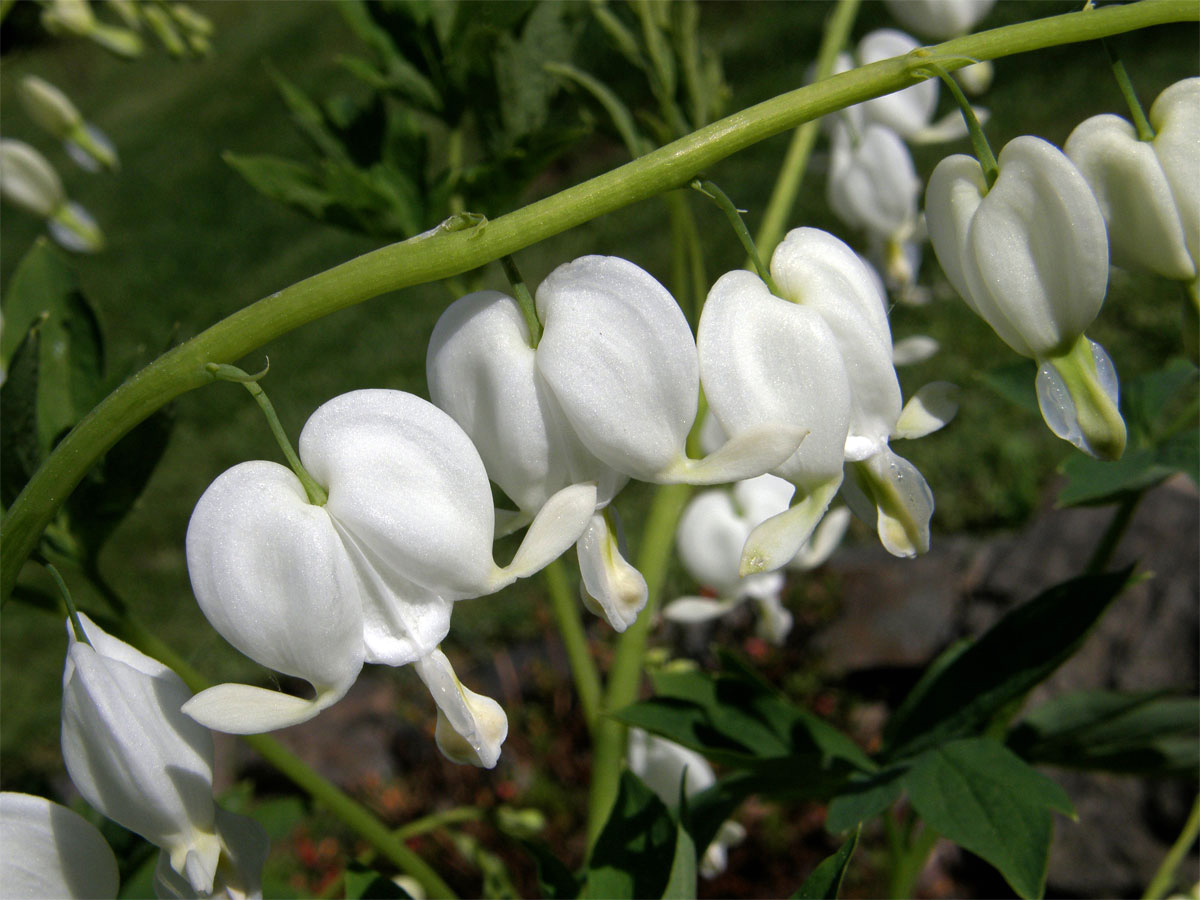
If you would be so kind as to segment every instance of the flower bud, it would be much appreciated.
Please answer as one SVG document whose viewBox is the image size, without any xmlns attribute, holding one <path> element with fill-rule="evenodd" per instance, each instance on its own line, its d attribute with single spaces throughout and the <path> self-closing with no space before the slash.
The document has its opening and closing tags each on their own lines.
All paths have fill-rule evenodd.
<svg viewBox="0 0 1200 900">
<path fill-rule="evenodd" d="M 86 122 L 67 96 L 55 86 L 35 76 L 30 75 L 21 80 L 19 95 L 26 110 L 38 125 L 65 144 L 67 152 L 78 165 L 89 171 L 97 171 L 101 166 L 114 170 L 118 167 L 117 157 L 111 143 L 100 130 Z"/>
<path fill-rule="evenodd" d="M 104 242 L 102 233 L 88 212 L 76 203 L 68 201 L 58 174 L 39 152 L 24 142 L 12 140 L 0 140 L 0 195 L 21 208 L 46 220 L 51 236 L 63 247 L 78 252 L 95 252 L 103 247 Z"/>
</svg>

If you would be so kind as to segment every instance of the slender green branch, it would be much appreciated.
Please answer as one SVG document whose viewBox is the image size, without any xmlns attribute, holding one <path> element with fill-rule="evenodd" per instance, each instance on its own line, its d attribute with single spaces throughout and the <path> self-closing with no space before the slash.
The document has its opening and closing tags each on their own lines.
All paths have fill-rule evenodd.
<svg viewBox="0 0 1200 900">
<path fill-rule="evenodd" d="M 9 597 L 23 563 L 60 505 L 97 460 L 133 427 L 180 394 L 208 384 L 207 362 L 232 362 L 301 325 L 386 292 L 458 275 L 603 215 L 685 184 L 720 160 L 762 140 L 839 109 L 915 84 L 923 78 L 920 69 L 936 61 L 947 71 L 978 61 L 1108 36 L 1155 25 L 1200 19 L 1200 7 L 1192 0 L 1145 0 L 1135 3 L 1061 15 L 964 36 L 921 51 L 872 64 L 781 95 L 727 117 L 607 173 L 477 227 L 442 229 L 370 252 L 275 293 L 239 311 L 167 353 L 122 384 L 83 419 L 55 449 L 10 508 L 0 531 L 5 551 L 0 567 L 0 599 Z"/>
<path fill-rule="evenodd" d="M 1129 75 L 1124 64 L 1109 41 L 1101 40 L 1110 62 L 1111 68 L 1120 90 L 1129 110 L 1140 141 L 1152 141 L 1155 136 L 1155 131 L 1148 120 L 1136 93 Z"/>
<path fill-rule="evenodd" d="M 354 799 L 308 766 L 282 744 L 268 735 L 242 735 L 241 739 L 277 770 L 376 848 L 404 872 L 420 882 L 430 898 L 455 898 L 456 894 L 429 865 L 410 849 L 381 821 Z M 181 656 L 138 622 L 126 617 L 120 623 L 123 636 L 142 651 L 162 662 L 178 674 L 192 691 L 198 692 L 210 686 L 206 679 Z"/>
<path fill-rule="evenodd" d="M 1144 491 L 1139 490 L 1125 495 L 1119 502 L 1105 530 L 1097 544 L 1084 570 L 1087 573 L 1101 573 L 1107 568 L 1120 541 L 1126 532 L 1138 505 L 1144 495 Z"/>
<path fill-rule="evenodd" d="M 309 503 L 322 507 L 328 500 L 328 493 L 316 481 L 303 465 L 280 421 L 273 405 L 258 383 L 259 379 L 266 374 L 267 368 L 257 375 L 250 375 L 237 367 L 225 364 L 210 363 L 205 367 L 214 378 L 242 384 L 254 399 L 266 419 L 270 430 L 291 468 L 304 487 Z"/>
<path fill-rule="evenodd" d="M 813 120 L 802 125 L 794 131 L 756 237 L 756 243 L 763 257 L 768 259 L 782 238 L 802 184 L 808 161 L 820 130 L 820 122 Z M 860 0 L 839 0 L 826 25 L 817 58 L 814 81 L 825 79 L 832 74 L 838 54 L 846 44 L 859 8 Z M 746 268 L 752 263 L 748 259 Z"/>
<path fill-rule="evenodd" d="M 742 217 L 742 213 L 724 192 L 713 181 L 706 179 L 696 179 L 691 183 L 691 187 L 714 201 L 725 215 L 760 277 L 766 284 L 771 293 L 778 296 L 779 292 L 767 267 L 762 260 L 754 241 Z"/>
<path fill-rule="evenodd" d="M 915 887 L 930 853 L 939 837 L 938 833 L 926 824 L 922 824 L 919 832 L 914 838 L 912 833 L 916 828 L 915 822 L 898 857 L 893 857 L 892 862 L 893 867 L 889 875 L 889 897 L 901 900 L 915 896 Z"/>
<path fill-rule="evenodd" d="M 505 255 L 501 259 L 503 269 L 512 289 L 529 331 L 531 348 L 536 349 L 541 337 L 542 329 L 540 321 L 537 316 L 535 304 L 532 296 L 517 268 L 515 261 L 511 255 Z"/>
<path fill-rule="evenodd" d="M 482 820 L 488 812 L 480 807 L 470 806 L 468 807 L 457 807 L 432 813 L 412 821 L 394 830 L 393 835 L 398 840 L 407 840 L 413 837 L 450 825 Z"/>
<path fill-rule="evenodd" d="M 637 566 L 647 582 L 648 598 L 646 606 L 618 641 L 604 697 L 602 710 L 593 739 L 592 771 L 588 815 L 588 834 L 589 848 L 593 846 L 615 800 L 625 751 L 626 727 L 607 715 L 633 703 L 637 698 L 648 637 L 654 623 L 673 546 L 676 523 L 692 490 L 687 485 L 666 485 L 657 488 L 645 524 L 642 547 L 637 559 Z"/>
<path fill-rule="evenodd" d="M 579 612 L 579 602 L 573 595 L 567 577 L 565 565 L 560 557 L 543 570 L 543 576 L 549 592 L 553 612 L 567 655 L 576 691 L 589 732 L 594 733 L 598 719 L 602 689 L 599 673 L 592 656 Z"/>
<path fill-rule="evenodd" d="M 1177 870 L 1200 834 L 1200 796 L 1198 796 L 1179 836 L 1171 847 L 1143 895 L 1143 900 L 1160 900 L 1168 895 L 1176 879 Z"/>
<path fill-rule="evenodd" d="M 973 108 L 956 80 L 939 66 L 933 69 L 951 93 L 956 101 L 966 124 L 974 152 L 982 170 L 989 189 L 994 185 L 998 177 L 998 163 Z"/>
</svg>

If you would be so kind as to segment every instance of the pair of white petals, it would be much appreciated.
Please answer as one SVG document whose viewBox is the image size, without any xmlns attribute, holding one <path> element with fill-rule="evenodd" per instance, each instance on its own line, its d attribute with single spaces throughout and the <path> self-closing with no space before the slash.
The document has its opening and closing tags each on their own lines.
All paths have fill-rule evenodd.
<svg viewBox="0 0 1200 900">
<path fill-rule="evenodd" d="M 1144 269 L 1174 280 L 1189 282 L 1197 278 L 1197 262 L 1200 258 L 1200 107 L 1200 77 L 1181 80 L 1165 89 L 1151 106 L 1148 118 L 1157 135 L 1149 142 L 1140 141 L 1134 127 L 1124 118 L 1109 114 L 1092 117 L 1074 128 L 1063 149 L 1091 186 L 1107 225 L 1113 264 Z"/>
<path fill-rule="evenodd" d="M 1088 452 L 1106 458 L 1119 458 L 1125 444 L 1125 429 L 1117 411 L 1117 375 L 1103 349 L 1083 335 L 1102 307 L 1108 283 L 1108 239 L 1103 215 L 1089 184 L 1068 157 L 1040 137 L 1022 136 L 1011 140 L 998 155 L 998 177 L 990 190 L 978 161 L 959 154 L 942 160 L 931 175 L 926 197 L 927 222 L 933 247 L 949 281 L 967 303 L 1014 350 L 1041 363 L 1036 387 L 1044 419 L 1056 434 Z"/>
<path fill-rule="evenodd" d="M 933 508 L 932 494 L 917 470 L 892 452 L 887 444 L 892 437 L 916 437 L 941 427 L 957 411 L 949 385 L 923 389 L 905 409 L 893 364 L 891 335 L 878 276 L 843 242 L 819 229 L 803 228 L 790 232 L 774 253 L 770 265 L 780 296 L 773 295 L 762 280 L 745 270 L 725 274 L 711 289 L 702 314 L 697 341 L 706 396 L 713 413 L 729 435 L 782 422 L 808 428 L 810 433 L 794 455 L 772 471 L 798 488 L 792 507 L 755 528 L 743 551 L 741 575 L 776 570 L 794 558 L 820 520 L 842 482 L 847 465 L 861 483 L 883 478 L 888 483 L 868 492 L 882 543 L 894 555 L 911 556 L 928 549 L 928 524 Z"/>
<path fill-rule="evenodd" d="M 260 826 L 248 819 L 228 813 L 214 803 L 212 793 L 213 744 L 210 732 L 180 710 L 192 695 L 174 671 L 108 634 L 84 615 L 79 616 L 87 641 L 78 640 L 68 622 L 69 648 L 63 677 L 62 750 L 67 771 L 83 796 L 97 811 L 161 848 L 155 879 L 156 891 L 163 896 L 207 896 L 224 891 L 234 896 L 256 895 L 268 842 Z"/>
<path fill-rule="evenodd" d="M 316 692 L 311 700 L 246 685 L 226 684 L 202 692 L 187 705 L 187 713 L 215 730 L 239 733 L 268 731 L 308 720 L 347 693 L 365 661 L 396 666 L 419 662 L 425 683 L 447 684 L 448 663 L 436 648 L 447 633 L 454 601 L 489 594 L 539 570 L 572 544 L 587 525 L 596 503 L 594 484 L 573 485 L 548 498 L 509 566 L 499 567 L 493 559 L 494 517 L 488 477 L 472 442 L 454 420 L 432 404 L 408 393 L 365 389 L 339 396 L 320 407 L 307 422 L 299 440 L 299 456 L 308 472 L 329 494 L 324 506 L 311 505 L 296 474 L 281 465 L 261 461 L 242 463 L 220 476 L 202 496 L 193 513 L 187 536 L 187 565 L 197 599 L 208 620 L 232 645 L 267 667 L 310 681 Z M 484 710 L 458 691 L 432 691 L 455 727 Z M 479 734 L 497 731 L 480 723 Z"/>
<path fill-rule="evenodd" d="M 803 440 L 803 430 L 792 427 L 756 429 L 703 460 L 688 459 L 684 445 L 696 415 L 700 381 L 696 345 L 679 305 L 656 279 L 632 263 L 616 257 L 587 256 L 556 268 L 537 289 L 534 303 L 544 330 L 536 349 L 515 300 L 491 290 L 459 298 L 440 318 L 430 341 L 426 370 L 433 400 L 460 423 L 479 447 L 490 476 L 520 508 L 526 519 L 542 507 L 551 492 L 584 480 L 598 484 L 595 512 L 577 546 L 586 597 L 614 628 L 624 631 L 645 603 L 645 580 L 622 558 L 616 526 L 606 505 L 629 478 L 659 483 L 715 484 L 760 474 L 785 460 Z"/>
<path fill-rule="evenodd" d="M 756 525 L 787 510 L 795 487 L 785 480 L 769 474 L 734 484 L 732 491 L 712 490 L 696 494 L 685 508 L 676 531 L 676 545 L 682 565 L 695 581 L 715 591 L 717 597 L 685 596 L 667 604 L 662 613 L 667 620 L 682 623 L 700 623 L 722 616 L 748 599 L 758 607 L 758 634 L 772 644 L 783 644 L 794 620 L 780 599 L 785 582 L 782 572 L 761 572 L 742 577 L 739 572 L 743 549 Z M 842 508 L 829 511 L 787 567 L 806 571 L 824 562 L 840 542 L 848 525 L 850 511 Z"/>
</svg>

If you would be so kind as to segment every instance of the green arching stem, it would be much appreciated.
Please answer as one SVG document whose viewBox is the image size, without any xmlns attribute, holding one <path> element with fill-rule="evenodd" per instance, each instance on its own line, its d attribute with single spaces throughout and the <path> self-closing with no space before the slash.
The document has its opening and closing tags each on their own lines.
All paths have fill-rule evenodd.
<svg viewBox="0 0 1200 900">
<path fill-rule="evenodd" d="M 571 591 L 564 562 L 560 558 L 549 564 L 542 572 L 550 596 L 551 606 L 560 635 L 563 641 L 576 691 L 589 732 L 594 733 L 598 721 L 602 689 L 599 673 L 591 654 L 586 634 L 580 617 L 578 600 Z"/>
<path fill-rule="evenodd" d="M 688 485 L 665 485 L 657 488 L 645 522 L 642 546 L 635 565 L 646 580 L 648 592 L 647 604 L 636 620 L 620 637 L 609 674 L 601 711 L 593 737 L 592 771 L 588 807 L 587 831 L 589 851 L 593 847 L 615 801 L 626 744 L 626 727 L 608 714 L 619 710 L 637 700 L 648 636 L 654 624 L 674 540 L 675 526 L 691 492 Z"/>
<path fill-rule="evenodd" d="M 1113 74 L 1128 107 L 1140 141 L 1147 142 L 1152 141 L 1155 136 L 1155 131 L 1148 120 L 1135 91 L 1126 68 L 1109 41 L 1100 39 L 1109 59 Z"/>
<path fill-rule="evenodd" d="M 800 126 L 794 132 L 756 236 L 757 247 L 765 257 L 769 257 L 782 238 L 802 184 L 808 161 L 820 130 L 820 121 L 812 120 Z M 826 24 L 816 62 L 814 81 L 819 81 L 832 75 L 838 54 L 847 43 L 861 0 L 839 0 Z"/>
<path fill-rule="evenodd" d="M 537 315 L 534 300 L 529 290 L 519 272 L 512 256 L 506 254 L 501 259 L 501 264 L 526 323 L 530 336 L 530 347 L 536 349 L 541 337 L 542 327 Z"/>
<path fill-rule="evenodd" d="M 417 880 L 431 898 L 456 898 L 456 894 L 442 878 L 383 823 L 368 810 L 335 785 L 313 770 L 279 742 L 267 734 L 244 735 L 240 738 L 276 769 L 367 841 L 405 873 Z M 120 622 L 124 636 L 137 648 L 162 662 L 178 674 L 192 691 L 198 692 L 210 686 L 206 679 L 182 657 L 139 623 L 127 617 Z"/>
<path fill-rule="evenodd" d="M 324 488 L 320 486 L 302 464 L 279 420 L 272 403 L 258 384 L 257 379 L 265 374 L 266 369 L 259 375 L 250 375 L 237 367 L 225 364 L 209 363 L 205 368 L 215 379 L 232 381 L 243 385 L 248 391 L 263 412 L 272 433 L 293 471 L 304 487 L 309 501 L 312 505 L 322 506 L 328 501 L 328 495 Z"/>
<path fill-rule="evenodd" d="M 772 294 L 778 296 L 779 292 L 768 269 L 764 264 L 753 239 L 741 216 L 741 212 L 721 189 L 709 179 L 696 179 L 691 183 L 691 187 L 714 201 L 725 215 L 754 265 L 760 278 L 764 281 Z"/>
<path fill-rule="evenodd" d="M 1200 834 L 1200 796 L 1194 801 L 1191 811 L 1179 836 L 1169 850 L 1162 863 L 1147 887 L 1142 900 L 1159 900 L 1168 896 L 1176 879 L 1176 872 Z"/>
<path fill-rule="evenodd" d="M 934 66 L 933 70 L 951 92 L 959 106 L 962 115 L 967 126 L 973 149 L 982 169 L 989 191 L 998 177 L 998 164 L 988 141 L 970 103 L 955 79 L 948 74 L 941 66 Z"/>
<path fill-rule="evenodd" d="M 867 65 L 781 95 L 727 117 L 600 176 L 476 227 L 439 231 L 383 247 L 297 283 L 248 306 L 173 349 L 127 380 L 87 415 L 56 447 L 11 506 L 0 529 L 5 551 L 0 566 L 0 600 L 9 597 L 23 563 L 60 505 L 98 459 L 140 422 L 179 395 L 210 383 L 207 362 L 231 362 L 301 325 L 386 292 L 461 274 L 607 213 L 685 184 L 720 160 L 762 140 L 844 107 L 918 83 L 932 61 L 950 70 L 978 61 L 1108 36 L 1155 25 L 1200 19 L 1200 8 L 1191 0 L 1145 0 L 1139 3 L 1061 15 L 972 34 L 931 47 L 922 57 L 907 55 Z"/>
<path fill-rule="evenodd" d="M 917 823 L 913 821 L 904 829 L 898 824 L 892 811 L 888 809 L 883 816 L 888 845 L 889 877 L 888 896 L 894 900 L 906 900 L 914 895 L 914 887 L 939 836 L 934 830 L 923 824 L 919 835 L 913 838 Z"/>
</svg>

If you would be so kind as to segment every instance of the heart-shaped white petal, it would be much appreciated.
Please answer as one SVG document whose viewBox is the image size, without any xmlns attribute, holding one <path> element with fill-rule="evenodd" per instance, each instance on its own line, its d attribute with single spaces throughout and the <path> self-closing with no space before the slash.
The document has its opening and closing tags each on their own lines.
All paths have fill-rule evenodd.
<svg viewBox="0 0 1200 900">
<path fill-rule="evenodd" d="M 113 852 L 98 830 L 83 817 L 66 807 L 41 797 L 20 793 L 0 792 L 0 878 L 5 898 L 75 898 L 116 896 L 119 886 L 118 866 Z"/>
<path fill-rule="evenodd" d="M 854 447 L 883 447 L 901 409 L 900 389 L 892 363 L 891 331 L 886 316 L 886 302 L 877 275 L 851 248 L 834 236 L 815 228 L 799 228 L 788 233 L 772 255 L 771 271 L 783 298 L 818 312 L 834 336 L 849 380 L 851 402 L 847 453 Z M 856 455 L 865 451 L 860 448 L 853 451 Z"/>
<path fill-rule="evenodd" d="M 1008 336 L 995 325 L 1000 321 L 1020 335 L 1021 345 L 1013 348 L 1038 360 L 1064 352 L 1093 321 L 1103 301 L 1108 281 L 1108 239 L 1101 213 L 1090 187 L 1076 168 L 1056 147 L 1038 138 L 1023 136 L 1011 140 L 999 154 L 999 178 L 978 206 L 967 234 L 964 267 L 968 289 L 980 313 L 1007 342 Z"/>
<path fill-rule="evenodd" d="M 1155 143 L 1139 141 L 1134 127 L 1121 117 L 1106 114 L 1089 118 L 1075 128 L 1064 145 L 1064 152 L 1079 169 L 1093 190 L 1107 225 L 1113 265 L 1142 268 L 1173 279 L 1188 280 L 1196 275 L 1195 265 L 1187 248 L 1183 225 L 1171 185 L 1155 151 Z"/>
<path fill-rule="evenodd" d="M 190 521 L 186 543 L 189 573 L 199 606 L 214 627 L 237 649 L 269 668 L 308 680 L 315 688 L 323 706 L 346 693 L 361 668 L 363 621 L 358 586 L 348 553 L 326 509 L 311 505 L 298 478 L 288 469 L 272 462 L 252 461 L 233 467 L 214 481 L 197 504 Z M 197 703 L 210 727 L 221 728 L 221 713 L 206 700 Z M 245 697 L 258 709 L 263 698 L 244 691 L 224 692 L 225 699 Z M 230 706 L 228 716 L 244 725 L 247 716 Z M 293 700 L 280 697 L 280 704 L 292 705 Z"/>
<path fill-rule="evenodd" d="M 1200 78 L 1192 77 L 1172 84 L 1161 93 L 1150 109 L 1149 118 L 1157 133 L 1154 143 L 1155 151 L 1169 182 L 1184 229 L 1186 243 L 1194 263 L 1200 268 L 1200 180 L 1196 176 L 1200 152 Z"/>
</svg>

